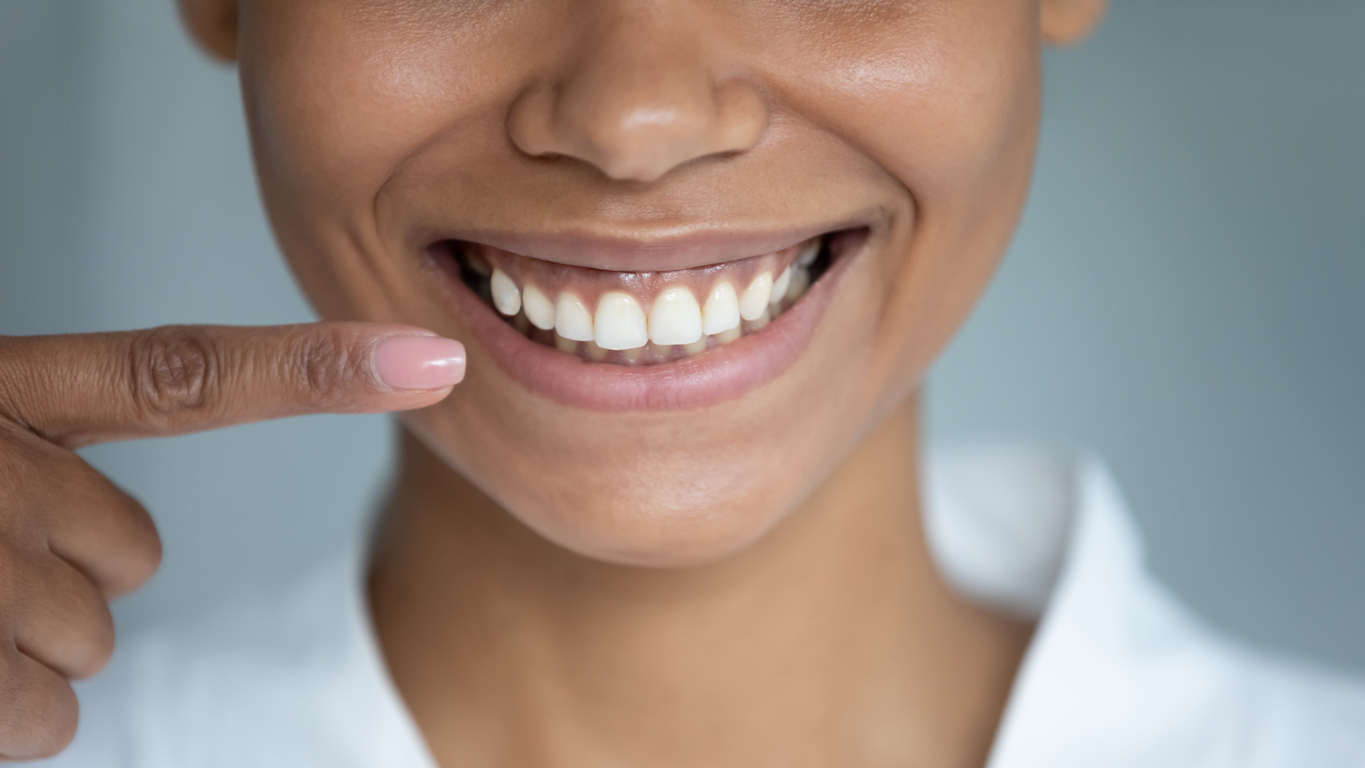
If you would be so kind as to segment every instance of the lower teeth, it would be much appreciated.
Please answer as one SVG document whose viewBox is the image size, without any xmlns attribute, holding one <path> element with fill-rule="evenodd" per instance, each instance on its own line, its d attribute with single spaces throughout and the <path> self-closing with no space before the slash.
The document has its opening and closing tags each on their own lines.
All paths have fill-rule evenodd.
<svg viewBox="0 0 1365 768">
<path fill-rule="evenodd" d="M 552 347 L 590 362 L 632 366 L 657 365 L 676 361 L 730 344 L 745 336 L 758 332 L 787 311 L 806 294 L 809 288 L 830 267 L 831 257 L 830 237 L 822 238 L 818 253 L 813 259 L 808 257 L 792 265 L 789 281 L 782 296 L 768 305 L 767 310 L 754 320 L 742 320 L 740 326 L 717 334 L 703 336 L 692 344 L 659 345 L 651 342 L 644 346 L 625 350 L 607 350 L 590 341 L 578 341 L 565 338 L 554 331 L 540 329 L 531 323 L 522 309 L 510 317 L 498 312 L 493 298 L 491 282 L 491 268 L 481 257 L 469 258 L 457 243 L 454 252 L 462 282 L 482 298 L 489 307 L 520 333 L 535 342 Z"/>
</svg>

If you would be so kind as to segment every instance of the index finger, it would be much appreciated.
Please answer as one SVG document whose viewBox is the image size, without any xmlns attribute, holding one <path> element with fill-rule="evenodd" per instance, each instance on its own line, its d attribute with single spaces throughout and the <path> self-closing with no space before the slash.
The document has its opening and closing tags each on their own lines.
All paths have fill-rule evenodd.
<svg viewBox="0 0 1365 768">
<path fill-rule="evenodd" d="M 28 337 L 0 337 L 0 413 L 50 441 L 69 447 L 120 439 L 174 435 L 248 422 L 311 413 L 374 413 L 426 407 L 444 398 L 464 374 L 464 346 L 416 327 L 365 323 L 325 322 L 274 327 L 174 326 L 130 332 Z"/>
</svg>

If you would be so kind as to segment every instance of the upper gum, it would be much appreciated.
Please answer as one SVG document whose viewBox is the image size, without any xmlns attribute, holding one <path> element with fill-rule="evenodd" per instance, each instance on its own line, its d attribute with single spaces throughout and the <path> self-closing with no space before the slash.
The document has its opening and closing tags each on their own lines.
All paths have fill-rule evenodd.
<svg viewBox="0 0 1365 768">
<path fill-rule="evenodd" d="M 552 301 L 562 292 L 567 291 L 575 295 L 589 307 L 594 307 L 602 295 L 613 290 L 631 294 L 647 312 L 655 298 L 665 290 L 680 286 L 688 288 L 701 303 L 720 280 L 728 280 L 737 292 L 743 292 L 754 279 L 766 271 L 771 272 L 774 279 L 788 266 L 794 263 L 806 241 L 772 253 L 691 269 L 655 272 L 619 272 L 567 265 L 541 260 L 478 244 L 470 244 L 489 262 L 490 266 L 503 272 L 522 290 L 529 284 L 540 290 Z"/>
</svg>

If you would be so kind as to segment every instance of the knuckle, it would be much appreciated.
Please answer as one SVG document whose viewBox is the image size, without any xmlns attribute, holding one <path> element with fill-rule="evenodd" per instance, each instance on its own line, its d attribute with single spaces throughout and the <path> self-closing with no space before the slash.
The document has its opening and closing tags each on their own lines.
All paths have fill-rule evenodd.
<svg viewBox="0 0 1365 768">
<path fill-rule="evenodd" d="M 79 707 L 74 691 L 63 678 L 39 668 L 37 663 L 11 650 L 0 658 L 0 700 L 5 703 L 0 709 L 0 757 L 13 760 L 29 760 L 51 757 L 65 749 L 76 736 Z"/>
<path fill-rule="evenodd" d="M 163 555 L 161 540 L 153 528 L 147 535 L 136 535 L 128 550 L 124 567 L 124 574 L 120 584 L 115 585 L 114 590 L 119 595 L 134 591 L 148 582 L 159 569 Z"/>
<path fill-rule="evenodd" d="M 299 342 L 300 347 L 292 358 L 299 367 L 296 377 L 306 389 L 305 396 L 311 405 L 320 406 L 325 405 L 341 397 L 351 384 L 366 374 L 365 359 L 353 353 L 342 333 L 330 331 L 310 335 Z"/>
<path fill-rule="evenodd" d="M 116 643 L 116 634 L 113 620 L 106 603 L 100 600 L 98 605 L 91 608 L 91 619 L 86 630 L 80 639 L 80 647 L 75 656 L 72 672 L 74 679 L 84 679 L 94 676 L 104 669 L 112 658 Z"/>
<path fill-rule="evenodd" d="M 129 367 L 133 401 L 144 414 L 151 417 L 169 418 L 187 412 L 202 410 L 211 404 L 219 388 L 222 365 L 216 346 L 210 338 L 200 330 L 184 326 L 167 326 L 136 335 L 129 349 Z"/>
<path fill-rule="evenodd" d="M 110 508 L 111 516 L 100 557 L 104 589 L 108 597 L 118 597 L 134 591 L 149 581 L 159 568 L 163 553 L 162 544 L 154 522 L 143 506 L 130 496 L 123 495 L 119 503 Z"/>
</svg>

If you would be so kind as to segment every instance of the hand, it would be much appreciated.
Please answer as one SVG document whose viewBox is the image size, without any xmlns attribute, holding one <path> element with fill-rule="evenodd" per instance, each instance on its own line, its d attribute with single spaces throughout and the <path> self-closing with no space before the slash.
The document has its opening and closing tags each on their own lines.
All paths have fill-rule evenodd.
<svg viewBox="0 0 1365 768">
<path fill-rule="evenodd" d="M 412 327 L 349 323 L 322 323 L 269 328 L 173 327 L 125 333 L 38 337 L 0 337 L 0 758 L 27 759 L 49 756 L 63 749 L 75 735 L 79 706 L 69 682 L 100 672 L 113 652 L 114 630 L 108 602 L 141 586 L 157 569 L 162 549 L 153 523 L 140 504 L 74 454 L 73 448 L 109 440 L 172 435 L 300 414 L 381 412 L 420 408 L 441 401 L 464 374 L 464 350 L 460 344 Z"/>
</svg>

